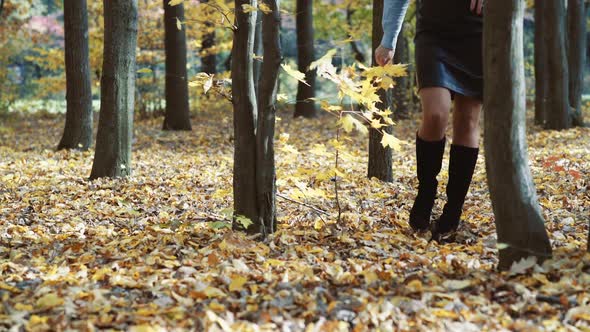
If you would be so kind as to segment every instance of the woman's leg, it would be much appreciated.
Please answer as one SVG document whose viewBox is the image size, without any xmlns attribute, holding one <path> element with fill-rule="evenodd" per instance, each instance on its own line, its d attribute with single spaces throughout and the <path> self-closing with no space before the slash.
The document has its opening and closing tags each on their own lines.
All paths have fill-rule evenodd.
<svg viewBox="0 0 590 332">
<path fill-rule="evenodd" d="M 453 144 L 474 148 L 478 148 L 480 137 L 480 128 L 479 124 L 480 120 L 480 115 L 482 107 L 482 102 L 477 99 L 456 94 L 454 102 L 453 123 Z"/>
<path fill-rule="evenodd" d="M 447 202 L 444 207 L 442 215 L 436 223 L 433 232 L 433 238 L 439 241 L 452 238 L 452 234 L 457 228 L 459 224 L 465 198 L 470 185 L 477 160 L 478 154 L 479 138 L 479 120 L 482 104 L 478 99 L 457 95 L 454 102 L 453 121 L 453 141 L 451 146 L 449 166 L 449 180 L 446 188 L 447 198 Z"/>
<path fill-rule="evenodd" d="M 409 223 L 412 228 L 419 231 L 426 230 L 430 227 L 430 217 L 436 195 L 438 182 L 436 178 L 441 168 L 442 160 L 445 144 L 445 133 L 447 126 L 451 103 L 451 94 L 446 88 L 432 87 L 430 88 L 423 88 L 419 91 L 423 113 L 421 126 L 416 136 L 416 148 L 417 176 L 419 181 L 418 192 L 410 213 L 410 219 Z"/>
<path fill-rule="evenodd" d="M 422 107 L 422 122 L 418 134 L 420 138 L 426 141 L 439 141 L 444 138 L 446 129 L 447 128 L 451 105 L 451 96 L 450 91 L 445 88 L 437 87 L 429 87 L 420 89 L 419 93 Z"/>
</svg>

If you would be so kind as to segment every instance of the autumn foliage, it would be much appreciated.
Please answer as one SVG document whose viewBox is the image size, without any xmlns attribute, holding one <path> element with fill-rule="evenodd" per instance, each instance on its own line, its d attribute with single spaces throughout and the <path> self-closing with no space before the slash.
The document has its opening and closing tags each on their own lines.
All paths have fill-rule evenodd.
<svg viewBox="0 0 590 332">
<path fill-rule="evenodd" d="M 427 234 L 413 232 L 407 222 L 417 186 L 414 141 L 420 115 L 408 108 L 408 119 L 394 120 L 392 109 L 380 105 L 379 89 L 402 88 L 413 98 L 412 88 L 396 86 L 397 78 L 412 75 L 412 63 L 371 67 L 361 59 L 370 59 L 371 0 L 314 1 L 316 57 L 306 72 L 317 73 L 316 103 L 322 114 L 315 119 L 292 119 L 297 85 L 308 83 L 294 61 L 295 0 L 271 2 L 253 1 L 236 8 L 231 0 L 166 0 L 167 5 L 183 5 L 185 18 L 174 20 L 175 28 L 187 34 L 187 66 L 192 132 L 162 131 L 165 92 L 164 11 L 161 0 L 139 0 L 137 46 L 135 65 L 126 66 L 130 91 L 116 100 L 136 100 L 135 111 L 129 101 L 125 120 L 131 122 L 121 130 L 130 146 L 122 177 L 89 179 L 98 143 L 87 151 L 56 149 L 66 119 L 58 102 L 65 98 L 64 44 L 59 2 L 39 0 L 6 0 L 0 23 L 0 305 L 0 331 L 120 330 L 124 331 L 362 331 L 590 330 L 590 258 L 588 241 L 590 206 L 590 129 L 584 127 L 549 132 L 534 123 L 529 109 L 526 125 L 529 165 L 554 256 L 544 261 L 529 256 L 498 272 L 498 253 L 511 245 L 498 240 L 482 150 L 463 212 L 463 224 L 454 243 L 438 244 Z M 265 162 L 272 163 L 273 217 L 271 231 L 242 232 L 257 222 L 235 211 L 236 142 L 243 143 L 235 130 L 236 80 L 229 71 L 235 58 L 236 13 L 266 15 L 264 25 L 272 28 L 272 57 L 267 54 L 242 54 L 250 61 L 273 60 L 267 93 L 256 99 L 268 112 L 246 114 L 254 125 L 261 114 L 272 128 L 256 148 L 272 150 Z M 104 14 L 103 0 L 88 0 L 90 62 L 94 102 L 100 100 L 101 83 L 121 73 L 103 72 Z M 393 151 L 393 181 L 389 183 L 366 177 L 368 131 L 378 132 L 380 145 Z M 439 176 L 441 194 L 448 179 L 448 157 Z M 112 138 L 113 121 L 103 122 L 105 142 Z M 213 56 L 217 66 L 205 73 L 203 59 Z M 438 196 L 433 215 L 441 214 L 445 197 Z M 253 125 L 247 137 L 258 139 L 261 129 Z M 120 120 L 120 106 L 109 114 Z M 416 19 L 414 3 L 407 21 Z M 587 116 L 590 105 L 582 105 L 581 112 Z M 21 68 L 35 68 L 35 75 Z M 97 120 L 91 135 L 96 138 Z M 414 34 L 409 24 L 405 34 Z"/>
</svg>

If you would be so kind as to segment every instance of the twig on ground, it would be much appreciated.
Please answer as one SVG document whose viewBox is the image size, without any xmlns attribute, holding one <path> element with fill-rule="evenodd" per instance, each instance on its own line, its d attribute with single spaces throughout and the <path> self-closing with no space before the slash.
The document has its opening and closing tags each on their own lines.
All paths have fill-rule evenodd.
<svg viewBox="0 0 590 332">
<path fill-rule="evenodd" d="M 283 199 L 291 202 L 297 204 L 301 205 L 310 209 L 319 214 L 329 215 L 329 213 L 318 208 L 312 205 L 302 202 L 298 201 L 283 195 L 277 193 L 277 197 L 279 197 Z"/>
</svg>

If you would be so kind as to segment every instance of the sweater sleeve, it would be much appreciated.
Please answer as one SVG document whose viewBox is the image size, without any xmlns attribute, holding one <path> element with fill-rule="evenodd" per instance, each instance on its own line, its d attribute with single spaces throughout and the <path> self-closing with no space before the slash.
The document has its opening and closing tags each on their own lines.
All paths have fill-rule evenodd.
<svg viewBox="0 0 590 332">
<path fill-rule="evenodd" d="M 382 20 L 382 24 L 384 33 L 381 42 L 381 46 L 390 49 L 394 49 L 399 33 L 400 33 L 407 9 L 410 1 L 408 0 L 384 0 L 384 7 Z"/>
</svg>

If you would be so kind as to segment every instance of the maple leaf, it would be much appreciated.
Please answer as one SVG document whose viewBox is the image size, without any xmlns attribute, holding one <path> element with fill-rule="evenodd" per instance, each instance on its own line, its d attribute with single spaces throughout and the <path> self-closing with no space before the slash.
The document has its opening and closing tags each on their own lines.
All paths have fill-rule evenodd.
<svg viewBox="0 0 590 332">
<path fill-rule="evenodd" d="M 399 152 L 400 148 L 399 140 L 392 135 L 384 132 L 382 138 L 381 143 L 383 147 L 389 147 Z"/>
<path fill-rule="evenodd" d="M 519 261 L 513 263 L 509 271 L 510 275 L 524 274 L 529 269 L 536 265 L 537 261 L 537 257 L 533 256 L 528 256 L 530 257 L 523 258 Z"/>
<path fill-rule="evenodd" d="M 36 305 L 36 306 L 42 310 L 50 309 L 51 308 L 62 305 L 65 301 L 55 293 L 48 293 L 37 300 Z"/>
<path fill-rule="evenodd" d="M 269 14 L 273 12 L 272 11 L 271 7 L 267 4 L 263 2 L 260 2 L 258 5 L 259 9 L 265 14 Z"/>
<path fill-rule="evenodd" d="M 248 280 L 247 278 L 243 276 L 238 275 L 233 277 L 231 282 L 229 286 L 229 290 L 233 292 L 234 291 L 241 291 Z"/>
<path fill-rule="evenodd" d="M 300 82 L 305 84 L 309 86 L 309 85 L 305 80 L 306 75 L 291 67 L 290 65 L 286 64 L 281 64 L 281 66 L 286 73 Z"/>
</svg>

